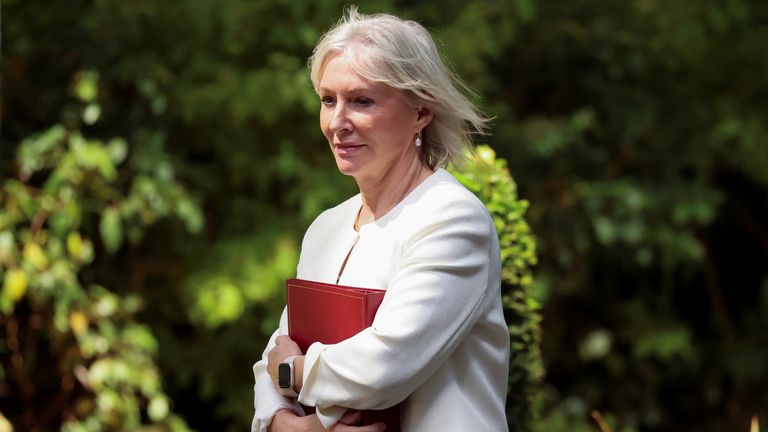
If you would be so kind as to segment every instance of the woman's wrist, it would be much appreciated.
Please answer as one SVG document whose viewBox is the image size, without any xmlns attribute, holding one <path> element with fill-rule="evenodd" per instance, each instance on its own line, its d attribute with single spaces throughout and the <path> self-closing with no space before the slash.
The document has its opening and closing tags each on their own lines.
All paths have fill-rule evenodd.
<svg viewBox="0 0 768 432">
<path fill-rule="evenodd" d="M 294 362 L 294 390 L 298 393 L 300 393 L 303 387 L 303 373 L 305 356 L 303 355 L 296 358 Z"/>
<path fill-rule="evenodd" d="M 277 411 L 273 417 L 271 422 L 267 429 L 267 432 L 279 432 L 283 430 L 292 430 L 290 427 L 292 419 L 296 417 L 296 415 L 293 411 L 284 408 Z"/>
</svg>

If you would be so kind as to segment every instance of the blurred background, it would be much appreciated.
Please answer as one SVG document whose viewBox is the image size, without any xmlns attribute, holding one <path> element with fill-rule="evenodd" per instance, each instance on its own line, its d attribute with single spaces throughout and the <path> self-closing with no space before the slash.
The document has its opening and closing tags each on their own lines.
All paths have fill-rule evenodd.
<svg viewBox="0 0 768 432">
<path fill-rule="evenodd" d="M 0 154 L 0 431 L 94 431 L 107 430 L 248 431 L 253 410 L 251 365 L 258 359 L 284 305 L 283 280 L 294 275 L 302 233 L 319 212 L 356 192 L 354 183 L 338 173 L 317 124 L 318 103 L 304 65 L 320 35 L 341 16 L 345 2 L 326 0 L 74 0 L 68 1 L 2 0 L 2 138 Z M 360 1 L 362 13 L 387 12 L 418 20 L 434 33 L 447 60 L 476 92 L 479 104 L 494 118 L 492 135 L 483 138 L 517 183 L 517 191 L 494 199 L 520 203 L 535 239 L 537 260 L 532 280 L 518 281 L 534 330 L 525 350 L 540 339 L 540 354 L 530 356 L 526 390 L 510 387 L 511 399 L 525 391 L 526 414 L 510 410 L 512 430 L 561 431 L 748 431 L 753 415 L 768 430 L 768 4 L 762 0 L 565 0 L 387 1 Z"/>
</svg>

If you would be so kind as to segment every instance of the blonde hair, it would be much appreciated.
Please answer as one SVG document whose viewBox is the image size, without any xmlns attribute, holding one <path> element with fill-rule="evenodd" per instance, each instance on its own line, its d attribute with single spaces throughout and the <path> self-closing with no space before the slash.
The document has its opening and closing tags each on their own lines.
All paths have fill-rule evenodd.
<svg viewBox="0 0 768 432">
<path fill-rule="evenodd" d="M 432 169 L 445 166 L 450 163 L 460 167 L 465 157 L 465 149 L 472 149 L 472 133 L 485 134 L 488 120 L 459 89 L 471 93 L 467 86 L 445 65 L 429 32 L 419 23 L 386 14 L 368 15 L 358 14 L 356 6 L 349 6 L 340 21 L 321 38 L 308 62 L 313 86 L 317 92 L 326 61 L 332 54 L 341 54 L 350 59 L 353 70 L 361 76 L 372 81 L 381 82 L 405 92 L 415 104 L 426 107 L 433 113 L 433 120 L 422 130 L 422 143 L 424 162 Z"/>
</svg>

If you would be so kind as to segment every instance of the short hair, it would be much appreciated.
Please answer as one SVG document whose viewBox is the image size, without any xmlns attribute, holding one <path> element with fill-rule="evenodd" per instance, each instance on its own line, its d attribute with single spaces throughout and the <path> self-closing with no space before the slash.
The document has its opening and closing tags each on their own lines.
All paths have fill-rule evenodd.
<svg viewBox="0 0 768 432">
<path fill-rule="evenodd" d="M 368 80 L 381 82 L 403 91 L 414 104 L 427 107 L 433 113 L 433 119 L 422 131 L 422 153 L 425 163 L 432 169 L 448 165 L 461 166 L 465 159 L 465 150 L 472 149 L 472 134 L 485 134 L 489 120 L 459 89 L 471 94 L 471 90 L 443 62 L 432 36 L 421 24 L 386 14 L 366 15 L 360 14 L 355 6 L 348 6 L 344 17 L 321 38 L 308 62 L 312 83 L 317 92 L 327 58 L 334 54 L 342 54 L 348 58 L 354 71 Z"/>
</svg>

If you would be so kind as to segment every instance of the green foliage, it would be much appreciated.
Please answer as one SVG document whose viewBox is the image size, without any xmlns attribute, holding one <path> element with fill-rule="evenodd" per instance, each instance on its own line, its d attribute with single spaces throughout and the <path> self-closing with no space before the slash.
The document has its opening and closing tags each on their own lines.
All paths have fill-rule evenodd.
<svg viewBox="0 0 768 432">
<path fill-rule="evenodd" d="M 260 243 L 258 239 L 244 237 L 232 240 L 219 242 L 209 253 L 206 268 L 200 269 L 186 279 L 184 291 L 189 297 L 191 303 L 188 307 L 193 322 L 198 322 L 210 328 L 215 328 L 240 318 L 245 311 L 245 305 L 256 303 L 264 303 L 276 297 L 282 297 L 285 279 L 294 277 L 298 260 L 298 246 L 289 239 L 276 237 L 273 248 L 256 249 L 250 246 Z M 279 315 L 275 314 L 269 318 L 263 317 L 265 329 L 270 329 L 269 334 L 277 327 Z"/>
<path fill-rule="evenodd" d="M 460 170 L 453 170 L 453 174 L 469 189 L 483 201 L 494 219 L 494 224 L 500 239 L 502 264 L 502 277 L 505 283 L 527 288 L 532 282 L 532 266 L 536 264 L 535 242 L 524 216 L 529 204 L 526 200 L 518 200 L 517 195 L 517 187 L 506 166 L 506 161 L 496 158 L 496 154 L 490 147 L 483 145 L 477 147 L 472 155 L 468 155 L 468 164 Z"/>
<path fill-rule="evenodd" d="M 26 414 L 15 420 L 21 431 L 60 425 L 62 431 L 129 430 L 155 430 L 186 431 L 187 427 L 182 419 L 170 411 L 169 404 L 155 360 L 158 344 L 151 330 L 135 319 L 143 304 L 141 297 L 133 293 L 121 294 L 101 286 L 91 273 L 101 253 L 115 254 L 123 245 L 123 229 L 132 232 L 131 240 L 136 244 L 148 225 L 157 218 L 176 216 L 186 221 L 200 219 L 199 209 L 171 173 L 161 176 L 132 167 L 125 140 L 117 138 L 106 141 L 85 138 L 80 131 L 59 124 L 23 140 L 17 149 L 17 178 L 6 178 L 0 185 L 0 273 L 3 281 L 0 306 L 10 361 L 3 360 L 4 375 L 11 379 L 4 389 L 18 395 L 19 408 Z M 76 86 L 76 95 L 86 102 L 94 100 L 97 83 L 92 75 Z M 141 190 L 140 182 L 158 193 L 154 199 L 163 201 L 163 206 L 154 205 Z M 126 174 L 127 181 L 119 180 L 118 169 Z"/>
<path fill-rule="evenodd" d="M 588 414 L 593 408 L 616 420 L 615 430 L 734 430 L 754 413 L 765 413 L 768 375 L 731 367 L 723 358 L 740 353 L 760 363 L 767 316 L 756 307 L 768 257 L 765 174 L 768 170 L 765 123 L 753 120 L 767 117 L 766 57 L 760 54 L 768 36 L 757 24 L 767 11 L 764 2 L 731 1 L 720 4 L 693 2 L 585 2 L 537 2 L 535 17 L 513 34 L 492 42 L 503 47 L 493 70 L 482 82 L 498 120 L 489 144 L 508 162 L 520 186 L 520 193 L 533 203 L 527 215 L 541 247 L 533 293 L 543 303 L 543 351 L 547 372 L 545 430 L 571 430 L 555 419 L 596 427 Z M 700 388 L 694 395 L 685 388 Z"/>
<path fill-rule="evenodd" d="M 539 346 L 540 340 L 540 306 L 530 291 L 532 281 L 532 267 L 536 262 L 536 242 L 524 217 L 529 202 L 517 198 L 516 185 L 502 159 L 497 159 L 492 149 L 487 146 L 479 146 L 474 154 L 468 155 L 468 163 L 453 174 L 485 203 L 493 219 L 500 241 L 503 286 L 502 295 L 506 319 L 509 325 L 511 351 L 510 360 L 509 387 L 507 399 L 507 415 L 510 429 L 516 431 L 535 431 L 539 416 L 540 402 L 536 396 L 543 374 L 543 368 Z"/>
<path fill-rule="evenodd" d="M 354 183 L 338 174 L 317 126 L 316 103 L 304 64 L 317 38 L 340 16 L 344 2 L 200 0 L 165 5 L 154 1 L 51 2 L 7 0 L 3 2 L 3 123 L 0 150 L 0 365 L 0 410 L 18 430 L 71 428 L 75 430 L 159 429 L 244 430 L 252 416 L 250 365 L 257 359 L 283 305 L 282 280 L 294 267 L 302 231 L 320 211 L 355 193 Z M 362 12 L 392 12 L 423 22 L 440 38 L 440 48 L 495 118 L 488 141 L 497 157 L 481 148 L 472 168 L 458 176 L 487 203 L 497 225 L 504 254 L 505 301 L 514 347 L 510 390 L 510 425 L 548 431 L 597 430 L 589 412 L 599 410 L 615 431 L 743 429 L 751 414 L 768 415 L 766 358 L 768 230 L 767 77 L 765 2 L 750 0 L 714 2 L 484 0 L 405 3 L 379 0 L 360 4 Z M 542 374 L 535 347 L 539 324 L 546 376 L 543 388 L 527 386 Z M 519 407 L 542 407 L 540 424 L 531 413 L 516 414 Z M 95 365 L 97 392 L 87 379 Z M 505 159 L 518 185 L 505 174 Z"/>
</svg>

